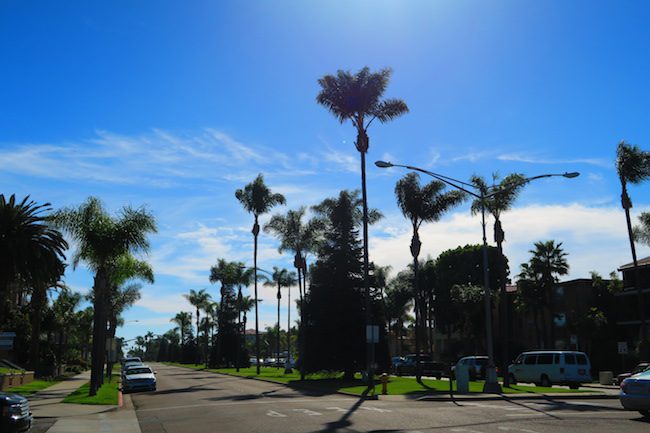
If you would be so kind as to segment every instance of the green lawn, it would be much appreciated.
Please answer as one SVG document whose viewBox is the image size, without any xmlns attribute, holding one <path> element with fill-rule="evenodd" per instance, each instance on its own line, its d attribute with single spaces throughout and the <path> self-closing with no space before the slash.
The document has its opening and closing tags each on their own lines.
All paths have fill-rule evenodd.
<svg viewBox="0 0 650 433">
<path fill-rule="evenodd" d="M 23 396 L 29 396 L 37 392 L 47 388 L 61 381 L 55 378 L 54 380 L 35 380 L 28 384 L 12 387 L 6 390 L 6 392 L 14 393 L 19 394 Z"/>
<path fill-rule="evenodd" d="M 118 405 L 118 395 L 119 381 L 115 379 L 111 382 L 107 382 L 99 388 L 97 394 L 92 397 L 88 397 L 89 387 L 89 382 L 83 385 L 64 399 L 63 403 L 87 404 L 98 405 Z"/>
<path fill-rule="evenodd" d="M 10 374 L 15 373 L 19 374 L 22 373 L 22 370 L 18 370 L 5 367 L 0 367 L 0 374 Z"/>
<path fill-rule="evenodd" d="M 319 373 L 307 375 L 305 381 L 300 381 L 299 371 L 294 369 L 292 374 L 284 374 L 284 368 L 261 367 L 259 377 L 256 373 L 256 367 L 241 368 L 238 373 L 234 368 L 214 369 L 205 370 L 203 364 L 189 364 L 167 363 L 165 364 L 200 370 L 227 374 L 250 378 L 258 378 L 286 384 L 313 388 L 328 392 L 342 391 L 359 395 L 363 395 L 367 388 L 358 374 L 354 380 L 343 381 L 341 373 Z M 449 382 L 445 380 L 423 379 L 421 385 L 413 378 L 390 376 L 388 387 L 388 393 L 392 395 L 437 394 L 444 394 L 449 392 Z M 587 392 L 583 390 L 577 391 L 559 387 L 544 387 L 518 385 L 503 389 L 503 394 L 515 394 L 532 393 L 536 394 L 553 393 Z M 469 393 L 481 393 L 483 388 L 483 381 L 469 382 Z M 381 384 L 378 377 L 376 380 L 375 393 L 381 394 Z M 452 389 L 456 390 L 455 381 Z"/>
</svg>

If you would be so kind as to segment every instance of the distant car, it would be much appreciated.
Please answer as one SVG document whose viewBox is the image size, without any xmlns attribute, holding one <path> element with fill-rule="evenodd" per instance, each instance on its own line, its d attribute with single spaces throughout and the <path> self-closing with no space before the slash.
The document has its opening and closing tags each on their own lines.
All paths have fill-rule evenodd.
<svg viewBox="0 0 650 433">
<path fill-rule="evenodd" d="M 619 399 L 624 409 L 628 410 L 637 411 L 645 417 L 650 419 L 650 370 L 649 370 L 636 374 L 623 380 L 620 386 L 621 391 L 619 395 Z"/>
<path fill-rule="evenodd" d="M 433 361 L 431 355 L 427 354 L 420 354 L 420 370 L 422 375 L 425 376 L 435 377 L 438 379 L 445 375 L 446 369 L 445 363 Z M 404 357 L 402 362 L 394 367 L 395 374 L 399 376 L 406 375 L 416 375 L 416 361 L 417 355 L 411 354 Z"/>
<path fill-rule="evenodd" d="M 649 369 L 650 369 L 650 362 L 641 362 L 630 372 L 617 375 L 616 383 L 620 385 L 625 379 L 635 374 L 640 373 Z"/>
<path fill-rule="evenodd" d="M 149 366 L 143 365 L 133 366 L 128 368 L 123 372 L 122 387 L 122 392 L 127 392 L 141 390 L 146 390 L 155 391 L 157 386 L 155 373 Z"/>
<path fill-rule="evenodd" d="M 136 362 L 142 364 L 142 361 L 140 357 L 125 357 L 120 360 L 120 364 L 123 366 L 127 363 L 131 363 Z"/>
<path fill-rule="evenodd" d="M 140 361 L 137 361 L 133 360 L 131 361 L 126 362 L 121 366 L 122 375 L 124 375 L 125 371 L 132 367 L 141 366 L 145 365 Z"/>
<path fill-rule="evenodd" d="M 452 367 L 452 371 L 455 371 L 460 365 L 468 367 L 469 376 L 469 380 L 473 381 L 479 379 L 485 379 L 486 372 L 486 368 L 488 363 L 488 356 L 467 356 L 462 358 Z"/>
<path fill-rule="evenodd" d="M 33 419 L 28 400 L 20 395 L 0 392 L 0 432 L 15 433 L 28 431 L 31 427 Z"/>
</svg>

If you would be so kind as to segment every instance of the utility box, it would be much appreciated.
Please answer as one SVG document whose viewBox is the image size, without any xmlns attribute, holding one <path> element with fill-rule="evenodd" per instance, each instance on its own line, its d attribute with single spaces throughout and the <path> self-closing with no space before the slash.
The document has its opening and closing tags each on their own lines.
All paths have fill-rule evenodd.
<svg viewBox="0 0 650 433">
<path fill-rule="evenodd" d="M 469 393 L 469 370 L 468 366 L 458 364 L 455 369 L 456 385 L 458 394 L 465 394 Z"/>
<path fill-rule="evenodd" d="M 611 371 L 600 371 L 599 374 L 599 383 L 602 385 L 612 385 L 613 383 L 613 372 Z"/>
</svg>

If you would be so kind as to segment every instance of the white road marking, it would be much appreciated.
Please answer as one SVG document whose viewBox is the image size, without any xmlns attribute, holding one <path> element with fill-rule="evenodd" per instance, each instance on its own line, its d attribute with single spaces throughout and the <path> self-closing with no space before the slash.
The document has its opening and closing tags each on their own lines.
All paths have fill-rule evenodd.
<svg viewBox="0 0 650 433">
<path fill-rule="evenodd" d="M 540 433 L 533 430 L 511 427 L 499 426 L 498 429 L 504 431 L 513 431 L 527 433 Z"/>
<path fill-rule="evenodd" d="M 391 410 L 386 409 L 382 409 L 374 407 L 369 407 L 361 406 L 360 409 L 382 413 L 391 412 Z"/>
<path fill-rule="evenodd" d="M 287 415 L 271 410 L 269 410 L 266 414 L 267 416 L 276 417 L 287 417 Z"/>
<path fill-rule="evenodd" d="M 322 413 L 317 412 L 306 409 L 293 409 L 294 412 L 300 412 L 306 415 L 311 416 L 315 416 L 322 415 Z"/>
<path fill-rule="evenodd" d="M 530 409 L 523 407 L 516 407 L 497 405 L 481 403 L 467 402 L 463 402 L 462 405 L 465 406 L 471 406 L 483 408 L 496 409 L 508 411 L 513 411 L 530 410 Z"/>
<path fill-rule="evenodd" d="M 263 399 L 265 400 L 251 401 L 227 402 L 198 404 L 183 405 L 154 408 L 149 408 L 137 409 L 137 412 L 160 411 L 187 409 L 201 407 L 237 406 L 238 405 L 259 405 L 278 404 L 278 400 L 272 399 Z M 297 399 L 295 400 L 290 400 L 291 403 L 313 403 L 314 399 Z M 338 399 L 334 399 L 326 400 L 331 402 L 340 401 L 345 401 L 350 402 L 350 398 L 342 398 Z"/>
<path fill-rule="evenodd" d="M 333 410 L 342 413 L 347 413 L 348 411 L 348 410 L 338 407 L 328 407 L 325 409 L 329 410 Z"/>
<path fill-rule="evenodd" d="M 485 433 L 481 431 L 467 429 L 463 428 L 455 428 L 450 430 L 453 432 L 459 432 L 476 433 Z"/>
</svg>

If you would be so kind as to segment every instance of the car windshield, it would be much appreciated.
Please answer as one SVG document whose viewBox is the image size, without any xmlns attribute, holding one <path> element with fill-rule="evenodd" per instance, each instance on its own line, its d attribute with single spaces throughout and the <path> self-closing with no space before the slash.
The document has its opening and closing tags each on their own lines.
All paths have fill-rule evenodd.
<svg viewBox="0 0 650 433">
<path fill-rule="evenodd" d="M 150 374 L 151 372 L 151 370 L 150 369 L 146 367 L 142 368 L 143 367 L 137 367 L 139 368 L 135 368 L 127 369 L 129 370 L 125 373 L 128 375 L 141 374 Z"/>
<path fill-rule="evenodd" d="M 648 369 L 649 366 L 650 368 L 650 364 L 640 364 L 636 366 L 632 372 L 635 373 L 643 372 L 644 371 Z"/>
</svg>

